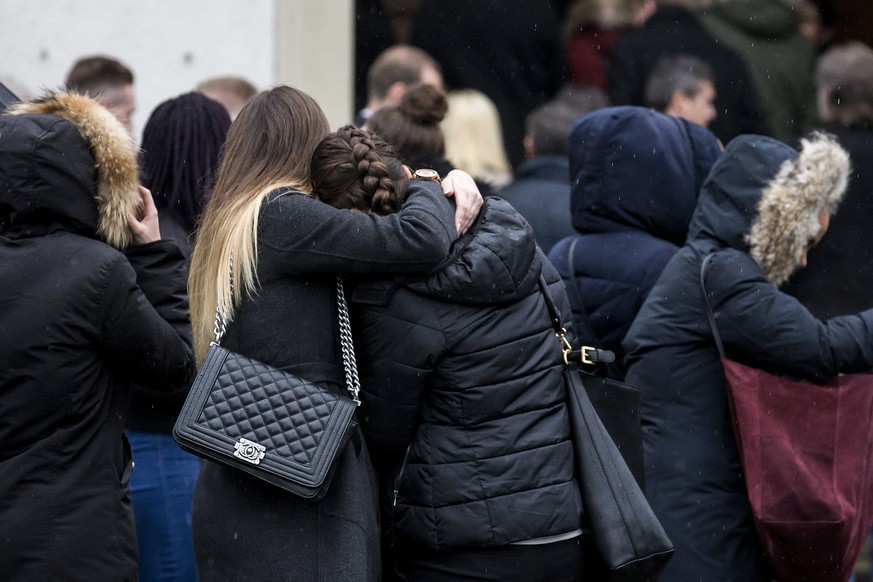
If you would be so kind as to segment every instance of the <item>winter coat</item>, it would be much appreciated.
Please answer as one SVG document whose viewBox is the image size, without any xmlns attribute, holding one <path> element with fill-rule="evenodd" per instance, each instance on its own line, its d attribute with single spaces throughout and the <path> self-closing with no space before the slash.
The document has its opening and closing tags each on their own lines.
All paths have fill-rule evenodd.
<svg viewBox="0 0 873 582">
<path fill-rule="evenodd" d="M 282 189 L 271 194 L 262 205 L 258 225 L 258 291 L 241 302 L 221 344 L 227 348 L 346 394 L 337 315 L 335 273 L 402 272 L 427 272 L 444 259 L 455 236 L 453 210 L 436 183 L 427 179 L 412 181 L 407 202 L 399 213 L 386 217 L 337 209 L 297 191 Z M 341 455 L 327 495 L 318 502 L 307 501 L 239 471 L 206 461 L 200 474 L 194 500 L 194 542 L 200 580 L 283 580 L 290 579 L 332 582 L 371 582 L 379 579 L 379 541 L 375 476 L 362 437 L 356 433 Z"/>
<path fill-rule="evenodd" d="M 523 163 L 516 171 L 514 181 L 501 189 L 499 195 L 507 201 L 529 222 L 535 233 L 537 242 L 544 253 L 548 253 L 554 244 L 563 238 L 574 233 L 569 211 L 570 203 L 569 160 L 565 155 L 540 155 Z"/>
<path fill-rule="evenodd" d="M 0 117 L 0 305 L 0 443 L 0 576 L 5 580 L 135 580 L 137 571 L 136 538 L 128 491 L 131 468 L 130 449 L 122 434 L 131 380 L 164 392 L 187 389 L 193 369 L 184 260 L 176 244 L 164 241 L 134 246 L 125 220 L 139 202 L 135 149 L 131 138 L 111 114 L 92 100 L 75 94 L 58 94 L 12 108 L 15 114 Z"/>
<path fill-rule="evenodd" d="M 368 438 L 375 465 L 382 470 L 386 528 L 403 543 L 433 550 L 452 550 L 499 546 L 522 540 L 571 532 L 580 527 L 581 499 L 573 474 L 573 461 L 563 384 L 561 355 L 537 281 L 542 272 L 568 321 L 570 308 L 556 272 L 537 248 L 531 228 L 509 204 L 498 198 L 488 198 L 475 226 L 455 243 L 449 261 L 425 279 L 373 281 L 359 286 L 354 294 L 363 393 L 360 419 Z"/>
<path fill-rule="evenodd" d="M 817 124 L 815 95 L 816 91 L 813 75 L 817 55 L 813 46 L 800 35 L 800 14 L 793 2 L 786 0 L 732 0 L 728 2 L 715 3 L 702 14 L 702 20 L 713 36 L 733 49 L 745 59 L 773 136 L 783 141 L 793 143 Z"/>
<path fill-rule="evenodd" d="M 728 357 L 747 365 L 798 378 L 825 379 L 842 372 L 860 372 L 873 366 L 873 310 L 820 322 L 796 300 L 776 288 L 800 262 L 808 242 L 819 230 L 818 216 L 822 208 L 833 208 L 845 187 L 848 165 L 844 150 L 822 137 L 805 143 L 800 153 L 778 141 L 758 136 L 744 136 L 730 143 L 705 182 L 685 246 L 672 258 L 639 313 L 625 339 L 627 380 L 641 390 L 647 496 L 677 550 L 660 581 L 770 581 L 770 576 L 754 527 L 730 418 L 722 367 L 707 319 L 699 277 L 703 258 L 713 254 L 706 276 L 706 288 Z"/>
<path fill-rule="evenodd" d="M 661 57 L 668 55 L 685 54 L 699 58 L 711 66 L 716 76 L 715 85 L 717 95 L 714 104 L 719 114 L 709 127 L 725 144 L 738 135 L 747 133 L 768 134 L 769 129 L 747 65 L 741 56 L 712 37 L 697 16 L 686 8 L 672 5 L 661 5 L 642 27 L 631 31 L 616 41 L 607 57 L 607 70 L 610 101 L 615 105 L 644 105 L 644 92 L 649 75 Z"/>
<path fill-rule="evenodd" d="M 807 267 L 794 274 L 783 289 L 797 298 L 817 317 L 824 318 L 849 314 L 873 307 L 873 251 L 870 227 L 873 222 L 873 127 L 863 124 L 851 126 L 828 125 L 825 129 L 836 136 L 842 147 L 848 151 L 852 162 L 852 171 L 847 191 L 839 211 L 832 219 L 827 235 L 809 254 Z"/>
<path fill-rule="evenodd" d="M 581 118 L 574 127 L 569 138 L 572 183 L 571 206 L 573 224 L 578 233 L 559 242 L 548 255 L 565 282 L 573 309 L 576 328 L 583 340 L 594 341 L 584 337 L 578 298 L 581 297 L 597 340 L 607 349 L 616 352 L 619 364 L 622 358 L 621 343 L 632 321 L 667 262 L 684 242 L 701 185 L 721 151 L 718 141 L 708 130 L 691 122 L 638 107 L 616 107 L 596 111 Z M 568 254 L 574 242 L 572 274 L 568 263 Z"/>
</svg>

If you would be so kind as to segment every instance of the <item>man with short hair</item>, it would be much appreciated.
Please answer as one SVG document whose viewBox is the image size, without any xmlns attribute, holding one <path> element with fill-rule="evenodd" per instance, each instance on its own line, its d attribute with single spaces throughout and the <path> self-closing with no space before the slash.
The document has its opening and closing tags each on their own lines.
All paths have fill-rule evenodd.
<svg viewBox="0 0 873 582">
<path fill-rule="evenodd" d="M 725 144 L 736 136 L 747 133 L 770 135 L 770 130 L 748 67 L 745 61 L 737 52 L 716 40 L 704 25 L 699 15 L 704 8 L 708 8 L 713 0 L 656 0 L 657 10 L 641 27 L 631 30 L 616 41 L 607 57 L 607 70 L 609 81 L 609 97 L 613 105 L 643 105 L 646 84 L 659 59 L 668 55 L 684 54 L 696 57 L 707 63 L 717 74 L 715 82 L 715 105 L 719 115 L 712 121 L 710 129 Z"/>
<path fill-rule="evenodd" d="M 443 90 L 443 79 L 441 67 L 427 52 L 410 45 L 399 44 L 384 50 L 368 69 L 367 82 L 368 103 L 358 114 L 356 125 L 361 125 L 376 111 L 387 106 L 397 106 L 408 87 L 418 84 L 429 84 Z"/>
<path fill-rule="evenodd" d="M 66 85 L 69 90 L 90 96 L 112 112 L 128 131 L 132 131 L 132 116 L 135 110 L 134 79 L 132 71 L 115 59 L 104 56 L 93 56 L 80 59 L 75 62 L 67 77 Z"/>
<path fill-rule="evenodd" d="M 661 112 L 688 120 L 706 127 L 714 120 L 717 114 L 714 103 L 716 97 L 715 80 L 711 67 L 698 58 L 687 55 L 675 55 L 661 58 L 653 70 L 646 85 L 645 97 L 646 105 Z"/>
<path fill-rule="evenodd" d="M 499 195 L 505 199 L 530 223 L 539 246 L 547 254 L 555 243 L 565 237 L 575 234 L 571 219 L 570 206 L 570 178 L 567 142 L 571 129 L 578 118 L 591 110 L 607 105 L 605 97 L 597 88 L 578 88 L 579 92 L 591 92 L 587 102 L 591 108 L 581 109 L 581 105 L 573 106 L 567 101 L 557 99 L 546 103 L 533 110 L 526 118 L 524 141 L 525 161 L 519 166 L 515 174 L 515 180 L 500 191 Z"/>
</svg>

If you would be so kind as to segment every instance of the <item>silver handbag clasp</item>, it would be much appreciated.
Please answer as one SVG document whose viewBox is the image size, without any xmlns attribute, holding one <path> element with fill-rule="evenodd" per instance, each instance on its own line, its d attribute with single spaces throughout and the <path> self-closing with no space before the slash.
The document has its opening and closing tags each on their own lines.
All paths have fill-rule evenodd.
<svg viewBox="0 0 873 582">
<path fill-rule="evenodd" d="M 265 456 L 265 446 L 259 444 L 244 438 L 240 438 L 240 440 L 233 445 L 235 449 L 234 456 L 257 466 Z"/>
</svg>

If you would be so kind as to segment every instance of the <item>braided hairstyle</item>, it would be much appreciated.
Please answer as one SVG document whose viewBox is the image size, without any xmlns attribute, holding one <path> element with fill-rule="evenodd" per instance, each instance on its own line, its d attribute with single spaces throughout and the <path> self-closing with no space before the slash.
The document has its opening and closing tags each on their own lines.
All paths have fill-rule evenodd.
<svg viewBox="0 0 873 582">
<path fill-rule="evenodd" d="M 391 146 L 364 130 L 348 124 L 322 140 L 316 148 L 311 159 L 311 179 L 313 186 L 313 195 L 326 203 L 338 208 L 369 211 L 384 215 L 396 212 L 402 204 L 408 179 L 404 169 Z"/>
</svg>

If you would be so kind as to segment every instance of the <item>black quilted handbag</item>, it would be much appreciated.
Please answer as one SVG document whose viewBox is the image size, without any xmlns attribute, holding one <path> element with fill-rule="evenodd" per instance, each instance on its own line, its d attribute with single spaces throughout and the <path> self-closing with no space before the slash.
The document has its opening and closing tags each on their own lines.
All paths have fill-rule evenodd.
<svg viewBox="0 0 873 582">
<path fill-rule="evenodd" d="M 216 336 L 197 375 L 173 430 L 173 436 L 182 448 L 194 454 L 241 470 L 308 500 L 317 501 L 325 495 L 336 467 L 336 461 L 356 426 L 354 413 L 358 404 L 359 385 L 348 314 L 341 277 L 337 276 L 337 296 L 342 352 L 349 398 L 289 373 L 221 347 L 220 342 L 226 328 L 226 322 L 217 309 L 215 330 Z"/>
</svg>

